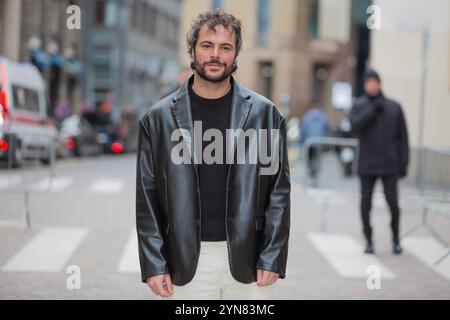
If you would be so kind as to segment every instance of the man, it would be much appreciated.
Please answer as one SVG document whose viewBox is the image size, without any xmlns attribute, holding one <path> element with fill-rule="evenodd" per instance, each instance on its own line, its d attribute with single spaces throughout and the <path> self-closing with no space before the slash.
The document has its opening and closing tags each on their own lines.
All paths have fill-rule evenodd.
<svg viewBox="0 0 450 320">
<path fill-rule="evenodd" d="M 271 287 L 279 278 L 285 278 L 290 222 L 290 183 L 286 139 L 286 121 L 271 101 L 247 89 L 231 76 L 237 68 L 236 60 L 242 45 L 240 21 L 230 14 L 215 11 L 199 14 L 187 36 L 188 51 L 192 59 L 191 67 L 195 73 L 177 91 L 153 105 L 140 120 L 140 131 L 137 161 L 136 212 L 140 262 L 142 278 L 156 295 L 178 299 L 270 299 L 272 291 Z M 247 132 L 251 130 L 273 132 L 275 137 L 270 145 L 272 163 L 278 169 L 266 175 L 267 162 L 258 160 L 256 164 L 236 162 Z M 213 143 L 218 145 L 213 156 L 218 161 L 198 161 L 210 150 Z M 250 144 L 244 143 L 246 159 L 255 155 Z M 228 129 L 241 129 L 240 133 L 230 135 Z M 190 153 L 180 152 L 180 145 L 187 146 Z M 225 161 L 216 155 L 229 152 Z M 215 133 L 215 139 L 210 144 L 211 132 Z"/>
<path fill-rule="evenodd" d="M 398 178 L 406 177 L 409 160 L 409 152 L 407 128 L 401 106 L 397 103 L 385 97 L 382 92 L 380 78 L 377 72 L 373 70 L 368 70 L 365 75 L 364 85 L 365 95 L 357 99 L 350 113 L 350 119 L 354 132 L 358 135 L 360 148 L 358 173 L 361 181 L 361 214 L 364 234 L 367 242 L 365 253 L 374 254 L 374 248 L 372 238 L 372 229 L 370 223 L 370 212 L 372 205 L 372 195 L 375 183 L 378 178 L 382 179 L 385 196 L 391 212 L 391 223 L 393 247 L 393 254 L 401 254 L 402 250 L 399 240 L 399 230 L 400 210 L 398 204 L 398 195 L 397 186 Z"/>
<path fill-rule="evenodd" d="M 301 136 L 300 145 L 303 146 L 308 139 L 314 137 L 326 137 L 329 133 L 330 127 L 330 123 L 326 114 L 320 107 L 319 103 L 315 101 L 310 103 L 310 110 L 305 113 L 301 122 L 300 128 Z M 318 174 L 320 153 L 322 149 L 320 145 L 311 145 L 308 150 L 308 168 L 310 177 L 314 178 Z"/>
</svg>

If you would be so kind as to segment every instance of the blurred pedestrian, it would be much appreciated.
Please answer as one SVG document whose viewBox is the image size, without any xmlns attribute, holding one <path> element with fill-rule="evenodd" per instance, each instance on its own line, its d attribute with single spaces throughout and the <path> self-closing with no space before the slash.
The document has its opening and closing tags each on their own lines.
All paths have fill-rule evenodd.
<svg viewBox="0 0 450 320">
<path fill-rule="evenodd" d="M 286 121 L 272 102 L 241 85 L 231 74 L 237 69 L 236 59 L 242 44 L 240 21 L 232 15 L 219 11 L 209 11 L 198 16 L 187 36 L 188 47 L 194 72 L 177 91 L 153 105 L 140 120 L 137 162 L 136 215 L 142 281 L 147 283 L 151 290 L 159 296 L 180 299 L 266 299 L 273 297 L 273 285 L 279 278 L 285 278 L 290 220 L 290 186 L 286 134 Z M 276 161 L 277 168 L 272 175 L 261 175 L 265 168 L 260 164 L 230 164 L 222 160 L 211 163 L 192 161 L 192 141 L 198 139 L 194 131 L 194 121 L 202 124 L 202 132 L 220 132 L 223 139 L 230 138 L 225 131 L 229 129 L 251 129 L 257 131 L 271 132 L 279 130 L 278 153 L 270 157 Z M 187 162 L 177 163 L 173 159 L 173 152 L 178 144 L 170 138 L 177 131 L 183 131 L 182 142 L 188 147 Z M 202 153 L 212 146 L 203 140 L 199 147 Z M 227 153 L 226 143 L 221 143 L 219 149 Z M 245 149 L 247 155 L 251 148 L 247 143 Z"/>
<path fill-rule="evenodd" d="M 372 195 L 375 183 L 378 178 L 382 181 L 385 196 L 390 209 L 393 250 L 393 254 L 400 254 L 402 250 L 399 239 L 400 210 L 398 203 L 398 179 L 406 176 L 409 159 L 409 151 L 407 127 L 401 106 L 396 102 L 385 97 L 382 93 L 380 75 L 375 71 L 370 69 L 365 72 L 364 84 L 365 95 L 356 100 L 350 114 L 352 129 L 358 136 L 360 149 L 358 173 L 360 177 L 361 187 L 361 215 L 366 244 L 365 252 L 371 254 L 374 250 L 370 220 L 370 213 L 372 205 Z"/>
<path fill-rule="evenodd" d="M 315 137 L 323 137 L 328 136 L 330 128 L 330 122 L 325 112 L 321 108 L 319 103 L 315 101 L 310 103 L 310 110 L 305 113 L 300 124 L 300 146 L 304 147 L 308 139 Z M 312 144 L 308 149 L 307 159 L 309 176 L 314 177 L 318 174 L 319 168 L 320 154 L 323 150 L 322 146 L 317 144 Z"/>
</svg>

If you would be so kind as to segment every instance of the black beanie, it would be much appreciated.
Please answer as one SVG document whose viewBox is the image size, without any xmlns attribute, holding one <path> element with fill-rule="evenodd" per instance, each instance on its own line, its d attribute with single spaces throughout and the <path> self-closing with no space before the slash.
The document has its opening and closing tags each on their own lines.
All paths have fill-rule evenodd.
<svg viewBox="0 0 450 320">
<path fill-rule="evenodd" d="M 369 68 L 369 69 L 366 70 L 364 74 L 364 81 L 365 81 L 370 78 L 372 78 L 378 81 L 379 82 L 381 82 L 379 74 L 374 70 Z"/>
</svg>

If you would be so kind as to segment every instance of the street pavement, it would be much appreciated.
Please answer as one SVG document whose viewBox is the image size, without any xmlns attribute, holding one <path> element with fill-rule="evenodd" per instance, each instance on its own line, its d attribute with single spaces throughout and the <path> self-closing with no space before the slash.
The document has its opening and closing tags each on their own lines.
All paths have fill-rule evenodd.
<svg viewBox="0 0 450 320">
<path fill-rule="evenodd" d="M 32 183 L 36 191 L 29 194 L 31 229 L 23 231 L 21 221 L 25 194 L 9 192 L 12 182 L 19 180 L 25 169 L 9 171 L 5 168 L 0 168 L 0 299 L 157 299 L 140 279 L 135 228 L 135 154 L 120 156 L 106 156 L 78 159 L 65 159 L 57 162 L 52 188 L 46 191 L 45 168 L 41 168 Z M 376 255 L 364 255 L 358 208 L 358 183 L 356 178 L 344 179 L 332 154 L 323 159 L 318 187 L 313 189 L 305 175 L 304 165 L 297 158 L 296 151 L 292 150 L 291 176 L 292 182 L 291 227 L 287 273 L 286 279 L 278 281 L 274 288 L 280 299 L 450 299 L 450 257 L 435 266 L 434 262 L 448 250 L 423 228 L 403 239 L 404 253 L 398 257 L 391 253 L 389 214 L 380 188 L 376 191 L 372 217 Z M 402 211 L 401 227 L 405 231 L 420 221 L 423 207 L 404 196 L 401 201 Z M 444 216 L 430 213 L 429 221 L 446 242 L 450 243 L 450 220 Z M 414 193 L 405 187 L 401 195 Z"/>
</svg>

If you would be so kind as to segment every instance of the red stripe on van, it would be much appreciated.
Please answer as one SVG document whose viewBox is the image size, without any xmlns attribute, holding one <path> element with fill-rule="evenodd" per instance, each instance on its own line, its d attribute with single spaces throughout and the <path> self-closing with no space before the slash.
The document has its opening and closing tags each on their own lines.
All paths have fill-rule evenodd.
<svg viewBox="0 0 450 320">
<path fill-rule="evenodd" d="M 28 116 L 22 115 L 15 115 L 11 117 L 13 122 L 30 124 L 41 125 L 48 127 L 52 127 L 54 125 L 53 124 L 52 120 L 48 118 L 46 119 L 42 119 Z"/>
</svg>

